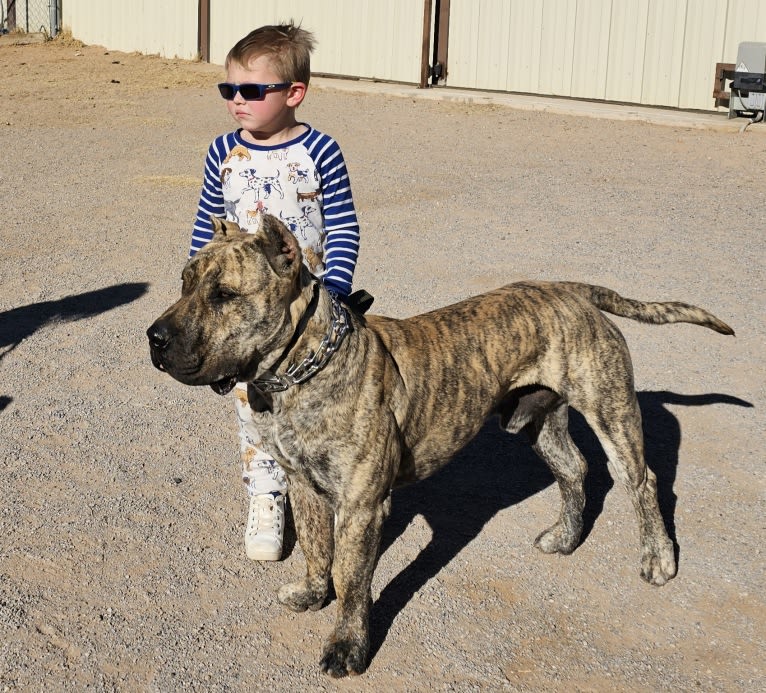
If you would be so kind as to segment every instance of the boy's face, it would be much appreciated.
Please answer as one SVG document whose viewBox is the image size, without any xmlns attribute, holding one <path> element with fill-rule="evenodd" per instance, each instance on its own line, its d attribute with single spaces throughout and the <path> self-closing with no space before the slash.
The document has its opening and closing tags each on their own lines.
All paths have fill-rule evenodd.
<svg viewBox="0 0 766 693">
<path fill-rule="evenodd" d="M 274 134 L 295 124 L 294 110 L 301 101 L 305 92 L 305 85 L 294 83 L 292 87 L 266 92 L 263 99 L 246 101 L 238 91 L 232 100 L 227 100 L 227 107 L 230 113 L 243 129 L 255 133 Z M 235 62 L 230 63 L 227 69 L 226 82 L 234 84 L 271 84 L 283 82 L 282 78 L 273 70 L 267 57 L 261 56 L 250 61 L 247 67 Z"/>
</svg>

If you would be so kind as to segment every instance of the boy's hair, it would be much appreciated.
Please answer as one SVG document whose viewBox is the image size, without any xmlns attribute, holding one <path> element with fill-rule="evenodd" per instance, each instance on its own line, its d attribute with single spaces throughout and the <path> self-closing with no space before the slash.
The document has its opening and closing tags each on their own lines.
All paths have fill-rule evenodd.
<svg viewBox="0 0 766 693">
<path fill-rule="evenodd" d="M 291 21 L 285 24 L 263 26 L 254 30 L 235 44 L 226 56 L 224 67 L 228 68 L 233 61 L 246 68 L 252 60 L 264 56 L 268 57 L 273 68 L 283 81 L 309 83 L 310 75 L 310 55 L 316 42 L 312 33 L 297 26 Z"/>
</svg>

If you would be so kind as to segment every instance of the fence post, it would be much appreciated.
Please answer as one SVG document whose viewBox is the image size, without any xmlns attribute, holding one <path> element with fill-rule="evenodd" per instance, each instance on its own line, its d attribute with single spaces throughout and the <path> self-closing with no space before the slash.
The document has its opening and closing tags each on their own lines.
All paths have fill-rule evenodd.
<svg viewBox="0 0 766 693">
<path fill-rule="evenodd" d="M 198 52 L 200 59 L 204 62 L 210 62 L 210 0 L 199 0 L 198 5 Z"/>
<path fill-rule="evenodd" d="M 424 0 L 424 14 L 421 59 L 421 72 L 419 88 L 427 88 L 431 71 L 430 66 L 431 25 L 432 0 Z"/>
<path fill-rule="evenodd" d="M 59 5 L 62 0 L 49 0 L 49 12 L 50 32 L 50 36 L 54 37 L 58 34 L 60 29 L 59 24 Z"/>
</svg>

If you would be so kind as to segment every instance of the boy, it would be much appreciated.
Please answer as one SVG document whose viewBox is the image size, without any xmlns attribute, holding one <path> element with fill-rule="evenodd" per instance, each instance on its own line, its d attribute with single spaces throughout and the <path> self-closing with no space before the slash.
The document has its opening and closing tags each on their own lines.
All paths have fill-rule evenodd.
<svg viewBox="0 0 766 693">
<path fill-rule="evenodd" d="M 310 54 L 314 46 L 313 34 L 291 23 L 257 28 L 234 45 L 225 59 L 226 82 L 217 85 L 231 115 L 241 128 L 216 138 L 208 150 L 200 199 L 191 239 L 190 258 L 212 238 L 211 214 L 234 221 L 245 231 L 255 231 L 260 213 L 267 212 L 281 219 L 296 237 L 302 249 L 304 264 L 343 300 L 350 292 L 359 246 L 359 230 L 345 163 L 339 145 L 331 138 L 296 119 L 296 110 L 305 98 L 310 77 Z M 279 560 L 282 553 L 286 485 L 284 472 L 273 459 L 259 448 L 260 438 L 252 423 L 245 384 L 240 382 L 235 389 L 243 476 L 250 498 L 245 540 L 247 556 L 253 560 Z"/>
</svg>

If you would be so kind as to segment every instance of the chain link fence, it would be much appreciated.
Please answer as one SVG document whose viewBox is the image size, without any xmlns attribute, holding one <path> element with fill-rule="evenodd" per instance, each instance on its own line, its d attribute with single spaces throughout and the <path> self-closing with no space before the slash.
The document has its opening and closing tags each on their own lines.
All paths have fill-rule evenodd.
<svg viewBox="0 0 766 693">
<path fill-rule="evenodd" d="M 0 33 L 7 33 L 13 31 L 18 31 L 28 33 L 42 33 L 52 37 L 59 33 L 61 20 L 61 0 L 0 0 Z"/>
</svg>

